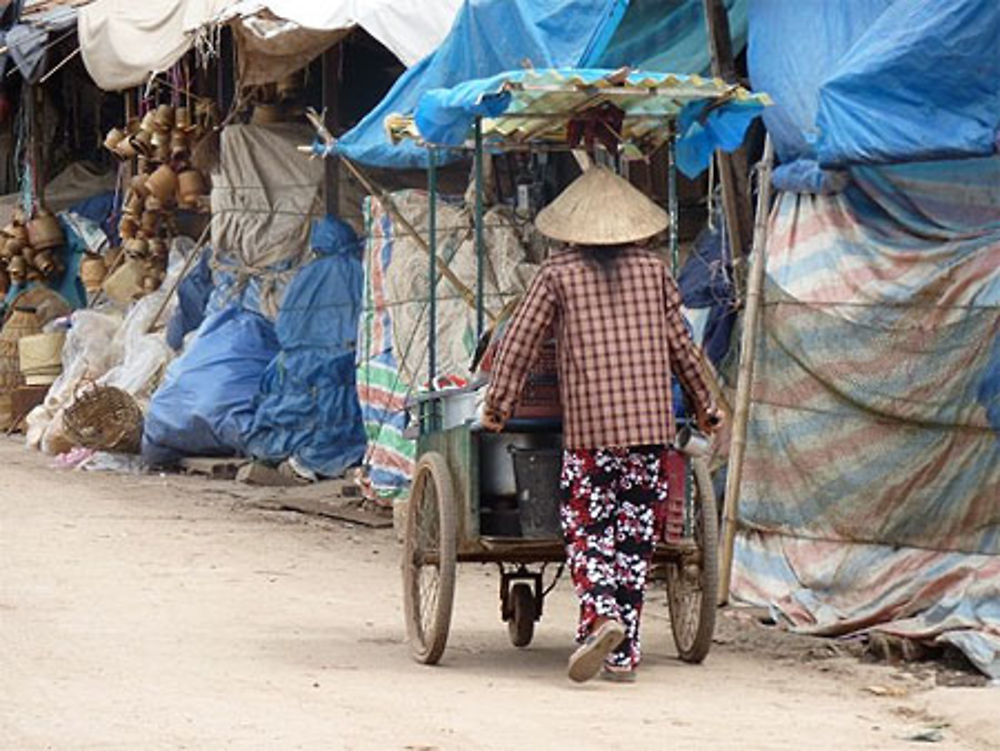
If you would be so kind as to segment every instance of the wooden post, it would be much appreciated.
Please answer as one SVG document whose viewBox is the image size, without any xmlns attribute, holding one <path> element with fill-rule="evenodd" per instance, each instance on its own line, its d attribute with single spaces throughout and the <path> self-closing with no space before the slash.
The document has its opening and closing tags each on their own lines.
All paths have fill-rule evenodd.
<svg viewBox="0 0 1000 751">
<path fill-rule="evenodd" d="M 29 219 L 33 212 L 43 207 L 46 181 L 45 176 L 47 169 L 45 162 L 46 157 L 42 143 L 44 136 L 45 119 L 44 110 L 44 95 L 41 87 L 32 83 L 28 91 L 32 101 L 32 116 L 30 136 L 31 172 L 30 194 L 36 205 L 28 211 Z"/>
<path fill-rule="evenodd" d="M 744 258 L 750 249 L 749 245 L 752 233 L 752 219 L 747 178 L 747 160 L 745 148 L 741 148 L 730 154 L 718 152 L 719 173 L 726 224 L 732 251 L 734 271 L 737 281 L 736 287 L 738 297 L 742 289 L 741 281 Z M 722 0 L 703 0 L 713 75 L 729 83 L 737 83 L 727 11 Z"/>
<path fill-rule="evenodd" d="M 338 135 L 338 117 L 339 91 L 342 44 L 338 43 L 324 52 L 321 60 L 322 70 L 322 105 L 326 127 L 334 136 Z M 339 216 L 339 159 L 335 154 L 331 154 L 324 160 L 325 166 L 324 190 L 326 214 Z"/>
<path fill-rule="evenodd" d="M 759 177 L 759 186 L 753 240 L 753 257 L 747 289 L 747 296 L 741 340 L 741 350 L 724 503 L 722 542 L 719 577 L 719 604 L 725 604 L 729 598 L 735 535 L 738 516 L 740 486 L 745 453 L 747 425 L 752 393 L 752 379 L 757 340 L 758 321 L 763 292 L 766 261 L 765 255 L 771 186 L 771 169 L 773 161 L 773 146 L 769 135 L 766 139 Z"/>
</svg>

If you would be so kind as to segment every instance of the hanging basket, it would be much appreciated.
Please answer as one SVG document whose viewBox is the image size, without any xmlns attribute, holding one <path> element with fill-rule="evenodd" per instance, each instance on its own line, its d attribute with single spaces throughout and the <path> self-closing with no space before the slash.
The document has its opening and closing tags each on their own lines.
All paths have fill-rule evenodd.
<svg viewBox="0 0 1000 751">
<path fill-rule="evenodd" d="M 143 415 L 135 399 L 123 390 L 109 386 L 100 386 L 90 383 L 77 390 L 74 400 L 64 412 L 63 423 L 68 436 L 77 445 L 92 449 L 125 453 L 139 453 L 141 446 Z"/>
</svg>

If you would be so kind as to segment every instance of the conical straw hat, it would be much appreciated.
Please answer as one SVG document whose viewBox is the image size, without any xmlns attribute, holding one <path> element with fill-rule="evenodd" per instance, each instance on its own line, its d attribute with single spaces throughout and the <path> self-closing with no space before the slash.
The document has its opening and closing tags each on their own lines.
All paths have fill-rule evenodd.
<svg viewBox="0 0 1000 751">
<path fill-rule="evenodd" d="M 535 224 L 541 233 L 551 238 L 567 243 L 587 245 L 614 245 L 635 242 L 651 237 L 667 228 L 669 221 L 667 213 L 626 180 L 603 167 L 591 167 L 571 184 L 551 203 L 538 214 Z"/>
</svg>

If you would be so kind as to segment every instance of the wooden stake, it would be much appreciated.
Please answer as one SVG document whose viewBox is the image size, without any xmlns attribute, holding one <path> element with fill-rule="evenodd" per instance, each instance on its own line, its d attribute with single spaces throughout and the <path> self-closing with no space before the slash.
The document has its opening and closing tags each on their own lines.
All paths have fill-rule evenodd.
<svg viewBox="0 0 1000 751">
<path fill-rule="evenodd" d="M 752 379 L 757 340 L 758 319 L 762 299 L 766 264 L 765 251 L 771 191 L 771 171 L 773 160 L 773 147 L 770 136 L 767 136 L 759 176 L 759 186 L 753 240 L 753 255 L 747 290 L 747 298 L 741 338 L 741 351 L 724 502 L 724 513 L 719 578 L 719 605 L 726 604 L 729 598 L 735 536 L 738 517 L 740 487 L 745 453 L 747 425 L 752 393 Z"/>
<path fill-rule="evenodd" d="M 719 177 L 727 231 L 730 241 L 737 299 L 741 299 L 743 292 L 743 274 L 745 266 L 745 257 L 749 252 L 752 219 L 747 181 L 747 158 L 744 146 L 731 153 L 718 152 Z M 722 0 L 703 0 L 713 75 L 730 83 L 737 83 L 727 11 Z"/>
</svg>

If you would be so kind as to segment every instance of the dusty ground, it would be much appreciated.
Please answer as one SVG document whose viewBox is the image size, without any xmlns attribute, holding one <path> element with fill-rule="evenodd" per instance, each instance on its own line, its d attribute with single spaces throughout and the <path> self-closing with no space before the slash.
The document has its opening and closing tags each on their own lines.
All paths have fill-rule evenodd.
<svg viewBox="0 0 1000 751">
<path fill-rule="evenodd" d="M 431 669 L 411 662 L 404 642 L 396 543 L 391 532 L 252 508 L 231 483 L 179 477 L 132 477 L 48 470 L 47 458 L 24 452 L 16 442 L 0 443 L 0 748 L 22 751 L 41 749 L 618 749 L 908 749 L 922 745 L 908 736 L 929 731 L 939 749 L 1000 749 L 1000 689 L 935 687 L 934 673 L 870 665 L 819 640 L 787 638 L 736 612 L 724 615 L 713 652 L 700 668 L 674 660 L 662 596 L 657 595 L 646 620 L 647 661 L 638 685 L 570 684 L 563 676 L 575 606 L 565 583 L 555 590 L 533 645 L 522 652 L 511 648 L 497 614 L 496 575 L 488 568 L 462 567 L 451 640 L 442 665 Z"/>
</svg>

